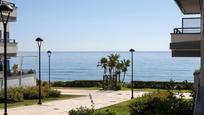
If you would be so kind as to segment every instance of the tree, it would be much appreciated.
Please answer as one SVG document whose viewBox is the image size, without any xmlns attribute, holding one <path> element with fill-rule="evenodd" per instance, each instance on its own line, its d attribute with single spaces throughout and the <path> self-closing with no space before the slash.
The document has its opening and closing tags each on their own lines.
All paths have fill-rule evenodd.
<svg viewBox="0 0 204 115">
<path fill-rule="evenodd" d="M 103 88 L 106 89 L 116 89 L 116 88 L 119 82 L 120 85 L 121 83 L 121 74 L 123 71 L 123 78 L 122 82 L 124 82 L 125 76 L 129 66 L 130 66 L 130 61 L 128 60 L 119 60 L 120 56 L 121 55 L 116 54 L 112 54 L 102 58 L 101 59 L 98 64 L 98 66 L 102 67 L 104 69 L 103 78 Z"/>
<path fill-rule="evenodd" d="M 105 80 L 108 79 L 104 77 L 106 77 L 107 69 L 108 59 L 105 57 L 101 58 L 101 59 L 98 65 L 96 66 L 100 66 L 104 69 L 103 76 L 103 87 L 104 89 Z"/>
<path fill-rule="evenodd" d="M 126 74 L 127 71 L 129 66 L 130 66 L 130 60 L 123 60 L 121 61 L 122 65 L 123 78 L 122 82 L 124 82 Z"/>
</svg>

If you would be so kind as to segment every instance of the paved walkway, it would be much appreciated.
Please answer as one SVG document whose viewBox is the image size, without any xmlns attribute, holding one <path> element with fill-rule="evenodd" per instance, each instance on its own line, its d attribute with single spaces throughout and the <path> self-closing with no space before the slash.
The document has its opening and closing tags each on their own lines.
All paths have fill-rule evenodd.
<svg viewBox="0 0 204 115">
<path fill-rule="evenodd" d="M 82 106 L 91 107 L 91 102 L 89 97 L 89 93 L 91 94 L 95 104 L 95 109 L 100 108 L 108 106 L 125 101 L 130 99 L 131 95 L 130 97 L 131 92 L 129 91 L 107 91 L 89 90 L 85 90 L 67 89 L 61 89 L 63 95 L 64 94 L 85 95 L 87 95 L 86 97 L 82 97 L 78 98 L 63 100 L 53 101 L 44 103 L 41 105 L 22 106 L 15 108 L 8 109 L 8 114 L 11 115 L 68 115 L 68 111 L 71 109 Z M 134 93 L 135 97 L 141 96 L 146 92 L 136 92 Z M 3 110 L 0 110 L 0 114 L 3 115 Z"/>
</svg>

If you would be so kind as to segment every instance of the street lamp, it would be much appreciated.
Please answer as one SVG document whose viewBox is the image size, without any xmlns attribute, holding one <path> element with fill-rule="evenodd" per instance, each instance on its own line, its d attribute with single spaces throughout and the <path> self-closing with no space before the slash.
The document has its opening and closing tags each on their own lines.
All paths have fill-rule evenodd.
<svg viewBox="0 0 204 115">
<path fill-rule="evenodd" d="M 38 83 L 39 87 L 39 100 L 38 104 L 42 104 L 41 101 L 41 47 L 43 40 L 42 38 L 38 37 L 36 40 L 37 43 L 39 48 L 39 79 Z"/>
<path fill-rule="evenodd" d="M 13 8 L 8 4 L 2 2 L 0 6 L 0 10 L 1 20 L 3 24 L 4 32 L 4 115 L 8 115 L 7 112 L 7 27 L 8 21 L 10 17 L 10 14 L 13 10 Z"/>
<path fill-rule="evenodd" d="M 133 81 L 133 53 L 136 51 L 134 49 L 130 49 L 129 52 L 131 52 L 131 89 L 132 87 L 131 94 L 131 99 L 135 98 L 134 97 L 133 90 L 134 86 Z"/>
<path fill-rule="evenodd" d="M 50 60 L 51 54 L 52 52 L 50 50 L 48 51 L 47 52 L 49 60 L 49 89 L 50 87 Z"/>
</svg>

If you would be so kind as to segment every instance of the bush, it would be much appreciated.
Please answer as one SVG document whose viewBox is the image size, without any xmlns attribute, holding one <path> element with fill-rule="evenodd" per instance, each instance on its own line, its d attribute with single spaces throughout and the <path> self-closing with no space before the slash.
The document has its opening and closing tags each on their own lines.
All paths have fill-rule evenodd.
<svg viewBox="0 0 204 115">
<path fill-rule="evenodd" d="M 69 115 L 119 115 L 117 113 L 108 109 L 104 111 L 95 111 L 94 109 L 90 109 L 85 107 L 80 106 L 82 107 L 76 108 L 78 109 L 73 109 L 69 111 Z"/>
<path fill-rule="evenodd" d="M 155 93 L 146 95 L 138 99 L 138 100 L 134 102 L 129 105 L 130 109 L 130 115 L 137 115 L 135 114 L 142 115 L 192 115 L 193 113 L 193 104 L 192 100 L 186 100 L 179 98 L 174 97 L 172 94 L 173 93 L 163 92 L 157 92 Z"/>
<path fill-rule="evenodd" d="M 193 83 L 190 83 L 185 80 L 186 81 L 180 82 L 175 82 L 171 80 L 172 81 L 167 82 L 169 81 L 164 82 L 160 81 L 134 81 L 134 88 L 147 88 L 162 89 L 171 89 L 184 90 L 188 90 L 193 89 Z M 128 88 L 131 88 L 131 84 L 129 82 L 127 85 Z"/>
<path fill-rule="evenodd" d="M 94 109 L 90 109 L 85 107 L 78 107 L 80 108 L 70 110 L 69 113 L 69 115 L 93 115 L 94 113 Z"/>
<path fill-rule="evenodd" d="M 120 84 L 119 83 L 116 87 L 116 90 L 121 90 L 122 89 L 122 85 Z"/>
<path fill-rule="evenodd" d="M 39 95 L 39 91 L 38 87 L 27 87 L 29 88 L 24 88 L 23 92 L 24 98 L 25 99 L 38 99 Z M 47 87 L 42 87 L 41 90 L 41 98 L 54 97 L 59 97 L 61 94 L 61 92 L 54 89 L 50 89 Z"/>
<path fill-rule="evenodd" d="M 104 111 L 100 111 L 94 112 L 94 115 L 118 115 L 116 112 L 108 109 Z"/>
<path fill-rule="evenodd" d="M 48 97 L 59 97 L 61 93 L 60 91 L 51 89 L 48 91 Z"/>
<path fill-rule="evenodd" d="M 17 88 L 9 88 L 7 91 L 7 102 L 10 103 L 20 102 L 24 100 L 23 97 L 23 95 L 21 91 Z M 4 90 L 0 90 L 0 103 L 4 103 Z"/>
<path fill-rule="evenodd" d="M 60 81 L 54 82 L 53 81 L 52 86 L 57 87 L 101 87 L 102 81 L 100 80 L 77 80 L 75 81 L 66 81 L 64 82 Z"/>
<path fill-rule="evenodd" d="M 26 100 L 31 99 L 38 99 L 39 95 L 39 91 L 38 91 L 37 87 L 31 87 L 27 88 L 24 88 L 23 93 L 24 99 L 28 99 Z"/>
<path fill-rule="evenodd" d="M 28 74 L 33 74 L 34 72 L 31 68 L 28 72 Z"/>
</svg>

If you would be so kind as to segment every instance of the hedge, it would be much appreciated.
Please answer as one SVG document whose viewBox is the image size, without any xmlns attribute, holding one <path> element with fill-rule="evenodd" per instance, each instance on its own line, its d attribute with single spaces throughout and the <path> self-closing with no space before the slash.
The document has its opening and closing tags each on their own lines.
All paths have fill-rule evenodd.
<svg viewBox="0 0 204 115">
<path fill-rule="evenodd" d="M 21 101 L 27 100 L 38 99 L 39 93 L 38 87 L 22 87 L 20 88 L 8 88 L 7 93 L 7 99 L 8 103 L 23 102 Z M 61 94 L 61 92 L 54 89 L 50 89 L 47 87 L 42 87 L 41 93 L 42 98 L 53 97 L 59 97 Z M 4 103 L 4 91 L 2 88 L 0 91 L 0 103 Z"/>
<path fill-rule="evenodd" d="M 78 80 L 74 81 L 57 81 L 52 83 L 52 86 L 57 87 L 101 87 L 102 85 L 102 80 Z"/>
<path fill-rule="evenodd" d="M 193 83 L 191 83 L 187 81 L 180 82 L 168 81 L 134 81 L 134 88 L 146 88 L 163 89 L 177 89 L 188 90 L 193 89 Z M 78 80 L 74 81 L 57 81 L 52 83 L 52 86 L 57 87 L 101 87 L 102 85 L 102 80 Z M 132 87 L 130 83 L 125 83 L 128 88 Z"/>
<path fill-rule="evenodd" d="M 134 88 L 147 88 L 162 89 L 175 89 L 188 90 L 193 89 L 193 83 L 191 83 L 186 81 L 180 82 L 175 82 L 171 81 L 167 82 L 155 81 L 134 81 Z M 126 86 L 130 88 L 132 86 L 129 84 Z"/>
</svg>

